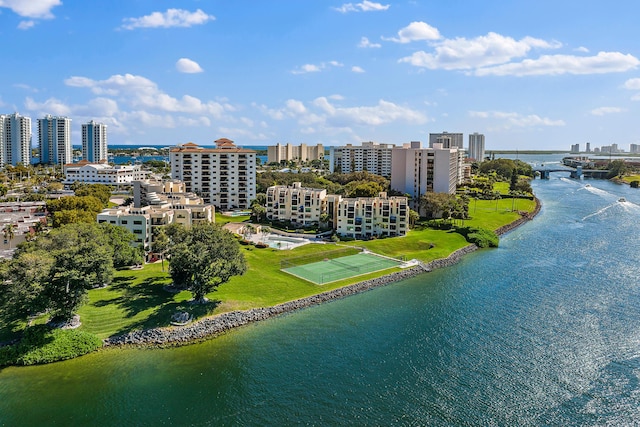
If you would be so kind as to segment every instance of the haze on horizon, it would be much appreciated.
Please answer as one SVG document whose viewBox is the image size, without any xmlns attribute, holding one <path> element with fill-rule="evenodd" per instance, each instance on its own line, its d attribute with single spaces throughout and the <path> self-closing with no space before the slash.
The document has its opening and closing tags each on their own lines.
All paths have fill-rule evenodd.
<svg viewBox="0 0 640 427">
<path fill-rule="evenodd" d="M 216 2 L 151 0 L 123 1 L 37 0 L 0 0 L 0 36 L 3 42 L 2 86 L 0 90 L 0 114 L 17 112 L 32 117 L 35 143 L 37 139 L 37 119 L 49 113 L 73 118 L 72 144 L 80 144 L 80 125 L 92 119 L 108 124 L 109 145 L 173 145 L 190 141 L 206 146 L 219 137 L 227 137 L 242 145 L 272 145 L 278 143 L 340 145 L 365 141 L 400 144 L 415 140 L 428 141 L 428 134 L 445 131 L 465 133 L 485 133 L 487 150 L 568 150 L 571 144 L 591 142 L 591 148 L 615 143 L 624 150 L 640 140 L 640 130 L 635 124 L 640 111 L 640 52 L 637 21 L 640 3 L 587 1 L 579 3 L 544 0 L 516 2 L 477 1 L 439 2 L 421 0 L 334 2 L 221 0 Z"/>
</svg>

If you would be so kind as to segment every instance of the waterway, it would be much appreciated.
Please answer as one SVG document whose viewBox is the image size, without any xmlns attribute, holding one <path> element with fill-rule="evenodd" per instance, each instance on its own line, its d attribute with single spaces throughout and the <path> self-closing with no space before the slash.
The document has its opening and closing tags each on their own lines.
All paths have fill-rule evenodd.
<svg viewBox="0 0 640 427">
<path fill-rule="evenodd" d="M 640 191 L 600 180 L 580 181 L 567 179 L 568 174 L 553 173 L 548 181 L 534 180 L 533 186 L 544 207 L 537 218 L 503 237 L 499 248 L 474 252 L 455 266 L 327 304 L 252 325 L 200 344 L 167 350 L 110 350 L 51 365 L 23 368 L 5 368 L 0 371 L 0 425 L 15 426 L 65 425 L 119 426 L 126 425 L 398 425 L 474 426 L 479 425 L 554 425 L 637 425 L 640 421 L 640 216 Z"/>
</svg>

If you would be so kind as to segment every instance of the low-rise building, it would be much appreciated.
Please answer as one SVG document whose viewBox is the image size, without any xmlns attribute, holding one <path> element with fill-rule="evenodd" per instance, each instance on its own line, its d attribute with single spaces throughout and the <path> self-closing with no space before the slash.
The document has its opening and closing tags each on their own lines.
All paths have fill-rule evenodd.
<svg viewBox="0 0 640 427">
<path fill-rule="evenodd" d="M 278 221 L 287 221 L 305 226 L 319 223 L 321 214 L 326 213 L 325 200 L 327 193 L 325 189 L 315 189 L 302 187 L 300 182 L 296 182 L 291 186 L 287 186 L 281 185 L 269 187 L 266 194 L 266 216 L 269 220 Z"/>
<path fill-rule="evenodd" d="M 93 184 L 118 185 L 130 184 L 134 181 L 147 179 L 148 171 L 143 171 L 141 165 L 120 165 L 112 166 L 107 163 L 90 163 L 84 160 L 74 164 L 66 164 L 64 167 L 65 179 L 64 184 L 71 184 L 78 182 Z"/>
<path fill-rule="evenodd" d="M 342 198 L 338 205 L 337 225 L 336 232 L 341 236 L 359 239 L 365 239 L 377 236 L 405 236 L 408 230 L 409 212 L 407 196 L 387 196 L 387 192 L 382 192 L 378 197 L 362 198 Z"/>
<path fill-rule="evenodd" d="M 46 202 L 40 201 L 35 202 L 8 202 L 0 203 L 0 230 L 3 234 L 3 238 L 0 245 L 0 257 L 8 258 L 12 256 L 13 252 L 18 244 L 22 243 L 35 233 L 37 229 L 46 225 Z M 8 230 L 11 226 L 11 231 Z"/>
</svg>

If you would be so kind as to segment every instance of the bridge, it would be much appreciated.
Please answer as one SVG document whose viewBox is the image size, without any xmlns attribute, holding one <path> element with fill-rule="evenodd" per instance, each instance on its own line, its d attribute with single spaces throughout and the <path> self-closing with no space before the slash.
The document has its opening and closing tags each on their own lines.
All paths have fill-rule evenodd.
<svg viewBox="0 0 640 427">
<path fill-rule="evenodd" d="M 571 178 L 579 179 L 583 176 L 586 178 L 594 178 L 605 179 L 610 171 L 608 170 L 587 169 L 583 169 L 581 165 L 574 168 L 562 166 L 547 167 L 543 166 L 538 167 L 534 167 L 532 171 L 540 173 L 540 179 L 549 179 L 549 174 L 552 172 L 569 172 Z"/>
</svg>

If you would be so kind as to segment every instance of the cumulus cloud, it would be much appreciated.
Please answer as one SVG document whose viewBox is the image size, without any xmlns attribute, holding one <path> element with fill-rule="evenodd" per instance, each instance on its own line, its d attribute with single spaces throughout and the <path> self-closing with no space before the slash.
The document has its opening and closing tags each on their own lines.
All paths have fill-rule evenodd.
<svg viewBox="0 0 640 427">
<path fill-rule="evenodd" d="M 382 39 L 404 44 L 416 41 L 429 41 L 441 39 L 441 36 L 437 28 L 431 26 L 424 22 L 412 22 L 407 26 L 398 31 L 398 37 L 384 38 Z"/>
<path fill-rule="evenodd" d="M 62 4 L 61 0 L 0 0 L 0 8 L 8 8 L 18 15 L 24 17 L 42 19 L 50 19 L 54 17 L 51 11 L 53 8 Z"/>
<path fill-rule="evenodd" d="M 373 43 L 366 37 L 362 37 L 360 42 L 357 46 L 361 48 L 380 48 L 381 46 L 381 44 L 377 43 Z"/>
<path fill-rule="evenodd" d="M 25 98 L 25 108 L 30 111 L 37 111 L 46 114 L 50 114 L 58 116 L 66 116 L 70 115 L 72 110 L 69 106 L 65 104 L 61 101 L 55 98 L 51 98 L 41 103 L 35 101 L 30 97 Z"/>
<path fill-rule="evenodd" d="M 17 28 L 21 30 L 27 30 L 35 26 L 36 22 L 32 20 L 27 20 L 29 21 L 22 21 L 19 23 Z"/>
<path fill-rule="evenodd" d="M 200 73 L 204 71 L 197 62 L 187 58 L 180 58 L 176 63 L 176 68 L 179 72 L 184 73 Z"/>
<path fill-rule="evenodd" d="M 341 13 L 356 12 L 360 12 L 383 11 L 389 9 L 390 5 L 384 5 L 380 3 L 372 2 L 367 0 L 363 0 L 363 2 L 354 4 L 352 3 L 346 3 L 339 7 L 335 7 L 334 9 Z"/>
<path fill-rule="evenodd" d="M 410 56 L 402 58 L 398 62 L 405 62 L 415 66 L 431 69 L 462 70 L 507 63 L 514 58 L 525 57 L 532 48 L 557 48 L 561 45 L 556 42 L 549 42 L 539 39 L 528 37 L 518 40 L 491 32 L 485 36 L 481 36 L 471 39 L 462 38 L 446 39 L 436 44 L 433 53 L 422 51 L 416 52 Z"/>
<path fill-rule="evenodd" d="M 565 122 L 562 120 L 555 120 L 539 116 L 534 114 L 530 115 L 523 115 L 513 112 L 489 111 L 470 111 L 469 115 L 474 118 L 489 119 L 494 119 L 502 121 L 502 129 L 532 127 L 549 126 L 553 127 L 558 126 L 565 126 Z"/>
<path fill-rule="evenodd" d="M 626 111 L 625 109 L 617 107 L 600 107 L 595 109 L 591 110 L 591 114 L 595 116 L 603 116 L 608 114 L 612 114 L 619 113 Z"/>
<path fill-rule="evenodd" d="M 196 25 L 201 25 L 211 21 L 215 20 L 215 16 L 207 14 L 200 9 L 193 12 L 181 9 L 169 9 L 165 12 L 156 12 L 137 18 L 127 18 L 123 19 L 123 24 L 121 28 L 127 30 L 132 30 L 136 28 L 160 28 L 183 27 L 190 27 Z"/>
<path fill-rule="evenodd" d="M 325 62 L 318 64 L 305 64 L 291 71 L 292 74 L 302 74 L 318 72 L 333 67 L 341 67 L 344 65 L 337 61 L 330 61 L 325 63 Z"/>
<path fill-rule="evenodd" d="M 485 76 L 489 75 L 502 76 L 508 75 L 519 76 L 544 75 L 556 75 L 569 74 L 576 75 L 599 74 L 629 71 L 638 67 L 640 61 L 632 55 L 618 52 L 600 52 L 594 56 L 554 55 L 544 55 L 536 59 L 528 59 L 515 63 L 511 63 L 477 69 L 474 74 L 478 76 Z"/>
<path fill-rule="evenodd" d="M 577 52 L 585 53 L 589 53 L 589 49 L 583 46 L 581 46 L 577 48 L 574 50 Z"/>
<path fill-rule="evenodd" d="M 364 73 L 365 71 L 364 69 L 358 66 L 352 66 L 351 71 L 355 73 Z"/>
<path fill-rule="evenodd" d="M 634 90 L 640 90 L 640 78 L 633 78 L 628 80 L 624 83 L 624 87 L 625 89 Z"/>
</svg>

